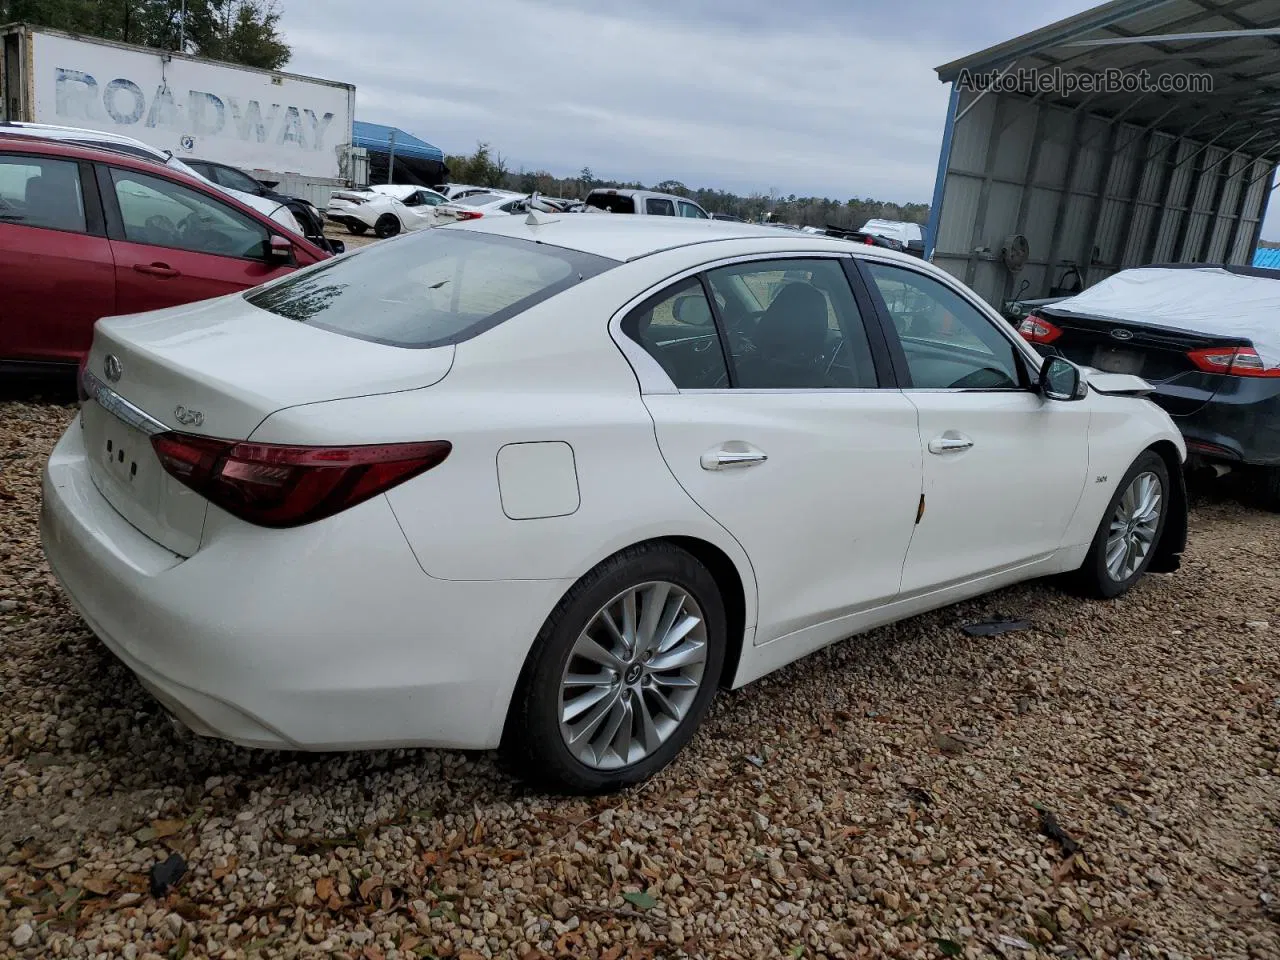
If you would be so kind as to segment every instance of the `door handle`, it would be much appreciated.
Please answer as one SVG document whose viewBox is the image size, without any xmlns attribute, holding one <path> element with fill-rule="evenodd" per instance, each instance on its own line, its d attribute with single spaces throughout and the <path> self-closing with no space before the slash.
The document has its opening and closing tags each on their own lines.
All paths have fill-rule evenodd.
<svg viewBox="0 0 1280 960">
<path fill-rule="evenodd" d="M 931 453 L 941 455 L 959 452 L 972 448 L 975 444 L 971 439 L 955 433 L 950 432 L 929 442 L 928 448 Z"/>
<path fill-rule="evenodd" d="M 768 456 L 763 452 L 755 449 L 741 450 L 733 450 L 718 448 L 702 454 L 700 461 L 703 470 L 716 471 L 734 468 L 753 466 L 768 461 Z"/>
<path fill-rule="evenodd" d="M 166 279 L 180 276 L 180 271 L 171 267 L 167 264 L 159 262 L 149 264 L 134 264 L 133 269 L 140 273 Z"/>
</svg>

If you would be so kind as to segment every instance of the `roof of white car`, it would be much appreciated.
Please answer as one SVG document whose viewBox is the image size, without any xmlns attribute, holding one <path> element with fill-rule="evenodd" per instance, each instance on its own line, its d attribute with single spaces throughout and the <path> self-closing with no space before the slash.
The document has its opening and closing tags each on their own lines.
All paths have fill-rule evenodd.
<svg viewBox="0 0 1280 960">
<path fill-rule="evenodd" d="M 788 248 L 799 250 L 869 250 L 865 246 L 834 238 L 780 230 L 771 226 L 686 218 L 605 214 L 572 213 L 563 215 L 547 214 L 545 222 L 533 226 L 524 215 L 494 216 L 443 227 L 439 229 L 473 231 L 541 242 L 621 261 L 632 260 L 665 250 L 702 243 L 751 239 L 785 241 Z M 919 264 L 920 260 L 876 247 L 875 254 L 890 254 L 896 259 Z"/>
</svg>

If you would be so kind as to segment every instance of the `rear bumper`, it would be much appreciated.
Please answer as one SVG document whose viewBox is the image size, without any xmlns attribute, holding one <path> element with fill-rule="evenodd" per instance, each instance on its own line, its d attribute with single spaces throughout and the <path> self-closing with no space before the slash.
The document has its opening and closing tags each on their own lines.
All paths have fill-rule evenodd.
<svg viewBox="0 0 1280 960">
<path fill-rule="evenodd" d="M 78 425 L 73 424 L 52 454 L 45 472 L 41 532 L 50 566 L 90 628 L 170 712 L 197 733 L 224 738 L 246 746 L 319 750 L 413 745 L 481 749 L 498 745 L 512 691 L 536 631 L 568 585 L 565 581 L 450 582 L 430 578 L 419 567 L 384 497 L 373 499 L 326 521 L 292 530 L 266 532 L 211 509 L 203 548 L 188 560 L 170 552 L 127 523 L 97 491 L 89 472 Z"/>
<path fill-rule="evenodd" d="M 1171 417 L 1186 439 L 1190 452 L 1208 459 L 1271 466 L 1280 465 L 1280 378 L 1220 378 L 1222 383 L 1217 392 L 1193 413 Z M 1155 398 L 1159 402 L 1160 392 L 1158 388 Z"/>
</svg>

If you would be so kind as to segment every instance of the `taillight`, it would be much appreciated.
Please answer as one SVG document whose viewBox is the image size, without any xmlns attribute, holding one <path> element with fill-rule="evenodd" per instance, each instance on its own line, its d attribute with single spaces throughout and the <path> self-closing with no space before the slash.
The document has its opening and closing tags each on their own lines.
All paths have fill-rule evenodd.
<svg viewBox="0 0 1280 960">
<path fill-rule="evenodd" d="M 1029 315 L 1019 324 L 1018 331 L 1026 340 L 1032 343 L 1043 344 L 1051 343 L 1062 335 L 1063 331 L 1045 318 L 1034 313 Z"/>
<path fill-rule="evenodd" d="M 864 238 L 864 245 L 875 245 L 875 242 L 872 236 L 869 235 Z"/>
<path fill-rule="evenodd" d="M 1280 377 L 1280 368 L 1267 369 L 1258 353 L 1251 347 L 1224 346 L 1204 348 L 1188 352 L 1188 356 L 1198 368 L 1207 372 L 1244 377 Z"/>
<path fill-rule="evenodd" d="M 159 460 L 169 474 L 232 515 L 256 525 L 279 528 L 303 525 L 335 514 L 383 492 L 442 463 L 451 451 L 451 443 L 442 441 L 338 447 L 295 446 L 223 440 L 167 431 L 151 438 Z"/>
<path fill-rule="evenodd" d="M 471 210 L 460 210 L 455 213 L 455 219 L 459 221 L 464 221 L 478 219 L 484 216 L 481 211 Z"/>
</svg>

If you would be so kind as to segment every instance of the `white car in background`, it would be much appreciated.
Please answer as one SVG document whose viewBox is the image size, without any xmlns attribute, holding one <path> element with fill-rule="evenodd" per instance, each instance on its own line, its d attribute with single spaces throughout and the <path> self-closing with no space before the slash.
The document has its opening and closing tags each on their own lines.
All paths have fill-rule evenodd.
<svg viewBox="0 0 1280 960">
<path fill-rule="evenodd" d="M 384 184 L 362 189 L 335 190 L 331 197 L 325 213 L 327 219 L 345 225 L 350 233 L 359 235 L 371 230 L 382 240 L 403 232 L 424 229 L 440 225 L 443 221 L 438 212 L 440 206 L 447 202 L 444 196 L 428 188 L 414 185 Z"/>
<path fill-rule="evenodd" d="M 1002 317 L 940 268 L 885 249 L 758 226 L 650 217 L 492 216 L 371 246 L 242 293 L 158 312 L 99 320 L 81 381 L 86 399 L 43 474 L 42 539 L 50 567 L 89 626 L 175 717 L 199 733 L 258 747 L 321 750 L 406 746 L 502 749 L 524 776 L 563 791 L 598 792 L 640 782 L 669 763 L 695 732 L 719 687 L 738 687 L 847 636 L 1034 577 L 1068 573 L 1095 596 L 1118 597 L 1150 571 L 1176 570 L 1187 537 L 1182 436 L 1139 378 L 1084 370 L 1059 357 L 1042 358 Z"/>
<path fill-rule="evenodd" d="M 180 171 L 199 180 L 236 199 L 247 206 L 262 213 L 294 233 L 303 235 L 303 229 L 287 206 L 276 201 L 225 186 L 210 179 L 189 166 L 168 151 L 162 151 L 139 140 L 127 136 L 84 128 L 20 122 L 0 122 L 0 129 L 10 135 L 29 136 L 113 150 L 142 159 L 154 161 Z"/>
<path fill-rule="evenodd" d="M 434 190 L 452 201 L 462 200 L 483 194 L 491 194 L 509 197 L 523 196 L 523 194 L 498 188 L 485 187 L 463 184 L 443 184 L 435 186 Z"/>
</svg>

